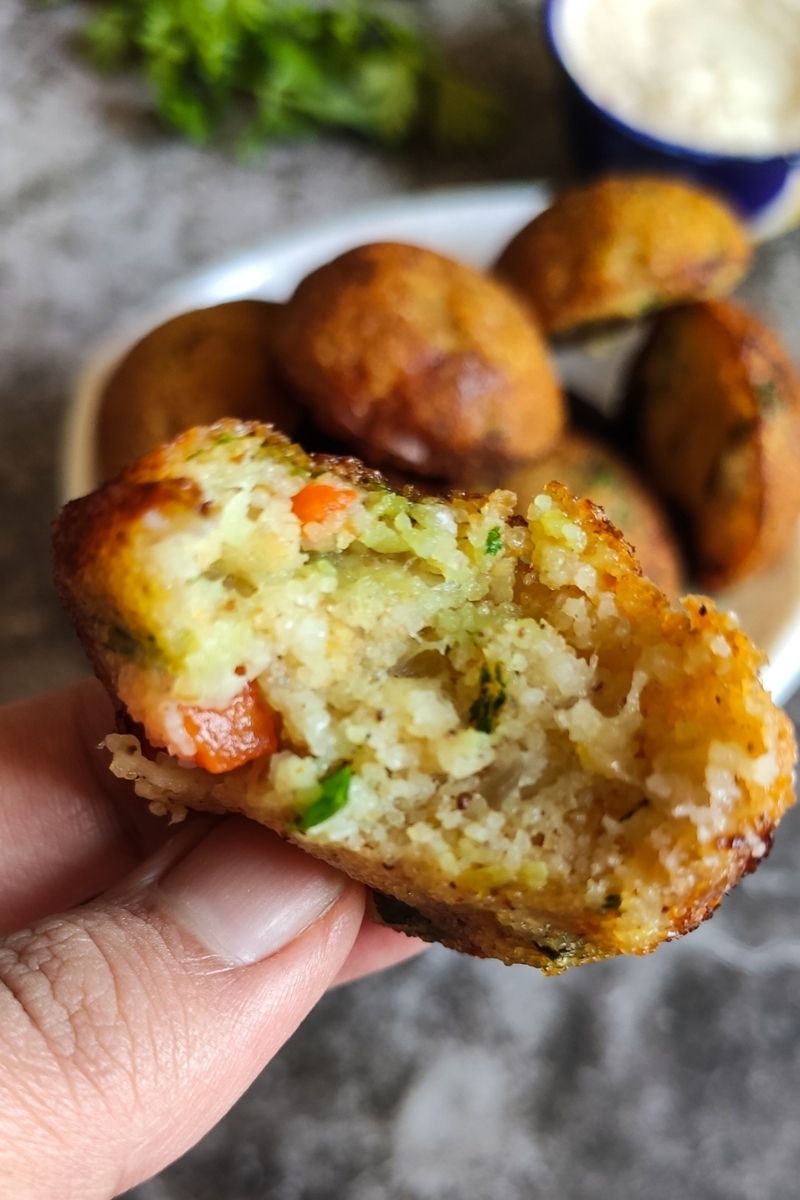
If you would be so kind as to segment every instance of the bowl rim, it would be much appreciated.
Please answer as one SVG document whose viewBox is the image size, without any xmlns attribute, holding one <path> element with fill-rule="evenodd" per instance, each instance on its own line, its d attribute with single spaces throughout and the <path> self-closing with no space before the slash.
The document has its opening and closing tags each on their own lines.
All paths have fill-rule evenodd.
<svg viewBox="0 0 800 1200">
<path fill-rule="evenodd" d="M 662 138 L 625 120 L 593 99 L 566 64 L 558 42 L 558 35 L 556 31 L 556 14 L 559 8 L 567 0 L 545 0 L 543 8 L 543 22 L 546 41 L 555 62 L 585 103 L 597 116 L 632 140 L 640 143 L 647 148 L 673 158 L 682 158 L 698 164 L 756 168 L 774 164 L 780 164 L 790 169 L 800 164 L 800 147 L 782 152 L 769 154 L 734 154 L 722 151 L 704 150 Z"/>
</svg>

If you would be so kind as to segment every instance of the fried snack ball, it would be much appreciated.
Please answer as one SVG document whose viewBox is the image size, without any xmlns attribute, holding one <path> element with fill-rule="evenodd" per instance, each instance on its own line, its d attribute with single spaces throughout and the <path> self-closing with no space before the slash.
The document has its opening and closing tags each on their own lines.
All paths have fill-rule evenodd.
<svg viewBox="0 0 800 1200">
<path fill-rule="evenodd" d="M 762 658 L 732 619 L 698 596 L 674 604 L 643 576 L 628 546 L 598 508 L 550 485 L 519 518 L 511 492 L 426 500 L 395 492 L 355 460 L 310 456 L 265 426 L 228 421 L 189 432 L 62 513 L 55 530 L 55 562 L 60 593 L 99 672 L 131 724 L 107 739 L 113 769 L 163 814 L 179 820 L 189 808 L 242 812 L 372 888 L 376 911 L 385 922 L 469 953 L 535 965 L 549 973 L 618 954 L 645 954 L 712 914 L 726 891 L 766 855 L 776 823 L 793 801 L 793 729 L 758 680 Z"/>
<path fill-rule="evenodd" d="M 694 186 L 679 181 L 644 177 L 611 177 L 567 191 L 512 239 L 497 261 L 496 273 L 525 297 L 547 334 L 569 334 L 589 324 L 633 318 L 683 301 L 725 295 L 742 279 L 753 252 L 743 224 L 720 200 Z"/>
<path fill-rule="evenodd" d="M 554 480 L 564 485 L 575 497 L 585 497 L 600 507 L 634 549 L 644 573 L 669 596 L 678 596 L 683 585 L 683 565 L 681 553 L 667 517 L 657 501 L 620 457 L 600 442 L 582 434 L 569 432 L 547 456 L 536 463 L 515 468 L 503 475 L 502 484 L 518 496 L 517 511 L 525 515 L 532 498 Z"/>
<path fill-rule="evenodd" d="M 692 556 L 696 579 L 706 587 L 720 587 L 776 560 L 791 538 L 800 510 L 800 381 L 778 338 L 750 313 L 729 303 L 707 302 L 681 307 L 660 317 L 632 370 L 624 414 L 638 458 L 657 491 L 680 515 Z"/>
<path fill-rule="evenodd" d="M 457 478 L 487 456 L 501 460 L 530 460 L 547 451 L 560 434 L 564 418 L 561 392 L 539 332 L 521 304 L 498 283 L 468 267 L 424 248 L 381 242 L 353 249 L 304 278 L 288 305 L 280 340 L 280 362 L 285 375 L 311 409 L 320 425 L 358 451 L 369 465 L 389 464 L 423 475 Z"/>
<path fill-rule="evenodd" d="M 97 430 L 97 456 L 100 479 L 108 479 L 152 449 L 197 423 L 208 423 L 225 416 L 267 420 L 291 435 L 297 426 L 297 405 L 284 395 L 274 367 L 274 342 L 282 305 L 258 300 L 240 300 L 181 314 L 147 333 L 123 358 L 104 388 Z"/>
</svg>

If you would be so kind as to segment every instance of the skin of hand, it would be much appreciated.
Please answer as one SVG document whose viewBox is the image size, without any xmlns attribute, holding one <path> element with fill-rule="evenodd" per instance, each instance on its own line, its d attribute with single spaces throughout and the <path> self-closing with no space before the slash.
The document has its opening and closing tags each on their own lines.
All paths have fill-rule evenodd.
<svg viewBox="0 0 800 1200">
<path fill-rule="evenodd" d="M 14 1200 L 105 1200 L 137 1184 L 181 1155 L 223 1116 L 329 987 L 400 961 L 420 949 L 420 942 L 364 922 L 364 889 L 254 824 L 235 817 L 192 816 L 172 829 L 110 775 L 99 742 L 113 727 L 113 711 L 100 686 L 89 681 L 61 693 L 0 709 L 0 1180 Z"/>
</svg>

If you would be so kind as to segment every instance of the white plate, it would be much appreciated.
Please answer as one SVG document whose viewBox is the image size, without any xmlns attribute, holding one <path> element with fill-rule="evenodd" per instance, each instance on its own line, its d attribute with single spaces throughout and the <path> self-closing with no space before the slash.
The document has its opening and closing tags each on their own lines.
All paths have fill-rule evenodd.
<svg viewBox="0 0 800 1200">
<path fill-rule="evenodd" d="M 544 186 L 531 184 L 438 191 L 403 197 L 263 243 L 187 279 L 154 299 L 147 309 L 109 336 L 90 356 L 78 380 L 68 414 L 62 460 L 61 491 L 63 500 L 84 494 L 96 485 L 95 424 L 104 384 L 125 351 L 149 329 L 183 311 L 249 297 L 284 301 L 308 272 L 349 247 L 375 240 L 399 240 L 425 245 L 481 267 L 490 263 L 513 233 L 545 206 L 549 194 Z M 737 612 L 744 628 L 770 656 L 763 678 L 779 702 L 787 700 L 800 680 L 800 532 L 789 551 L 776 566 L 714 597 L 720 605 Z M 608 406 L 619 382 L 621 369 L 636 345 L 636 331 L 608 343 L 558 354 L 560 371 L 566 383 L 603 408 Z"/>
</svg>

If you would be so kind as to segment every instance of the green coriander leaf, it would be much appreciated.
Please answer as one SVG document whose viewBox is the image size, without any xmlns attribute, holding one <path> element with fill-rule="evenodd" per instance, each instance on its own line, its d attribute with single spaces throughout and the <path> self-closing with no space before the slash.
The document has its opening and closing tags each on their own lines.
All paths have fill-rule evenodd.
<svg viewBox="0 0 800 1200">
<path fill-rule="evenodd" d="M 178 11 L 173 7 L 156 0 L 145 0 L 144 4 L 139 6 L 140 11 L 138 25 L 134 26 L 133 39 L 136 48 L 151 60 L 151 65 L 155 63 L 170 63 L 176 66 L 183 66 L 188 60 L 192 51 L 191 26 L 187 26 L 181 22 Z"/>
<path fill-rule="evenodd" d="M 490 733 L 494 731 L 499 713 L 506 700 L 506 684 L 503 672 L 502 664 L 498 663 L 492 668 L 486 664 L 481 668 L 479 694 L 469 710 L 469 717 L 471 725 L 480 732 Z"/>
<path fill-rule="evenodd" d="M 239 24 L 244 32 L 259 32 L 264 24 L 268 9 L 263 0 L 233 0 L 230 6 L 231 12 L 231 21 Z"/>
<path fill-rule="evenodd" d="M 113 653 L 133 659 L 138 657 L 141 651 L 141 644 L 127 629 L 118 625 L 114 625 L 108 628 L 106 639 L 106 648 Z"/>
<path fill-rule="evenodd" d="M 382 139 L 390 143 L 402 140 L 414 125 L 419 109 L 419 82 L 415 64 L 394 57 L 389 51 L 375 52 L 363 61 L 355 78 L 354 99 L 362 114 L 360 118 L 353 114 L 353 124 L 367 134 L 371 129 Z"/>
<path fill-rule="evenodd" d="M 156 102 L 158 111 L 164 120 L 186 136 L 190 140 L 202 145 L 208 140 L 213 130 L 213 118 L 206 104 L 198 97 L 162 85 L 156 87 Z"/>
<path fill-rule="evenodd" d="M 106 648 L 113 653 L 129 659 L 142 665 L 155 661 L 159 656 L 159 650 L 156 640 L 152 634 L 135 635 L 126 628 L 120 625 L 111 625 L 106 632 L 105 641 Z"/>
<path fill-rule="evenodd" d="M 329 819 L 346 805 L 352 776 L 352 769 L 350 765 L 345 765 L 333 772 L 321 781 L 317 797 L 295 823 L 297 829 L 304 832 Z"/>
<path fill-rule="evenodd" d="M 637 316 L 641 317 L 645 317 L 660 310 L 670 301 L 661 294 L 654 293 L 641 301 L 637 309 Z"/>
<path fill-rule="evenodd" d="M 777 383 L 773 380 L 769 380 L 755 385 L 755 390 L 758 403 L 761 411 L 769 414 L 781 406 L 781 396 Z"/>
<path fill-rule="evenodd" d="M 131 52 L 131 40 L 135 25 L 130 12 L 121 4 L 114 4 L 96 13 L 90 20 L 84 31 L 84 35 L 90 56 L 95 65 L 102 71 L 111 71 L 120 67 Z"/>
<path fill-rule="evenodd" d="M 383 14 L 381 3 L 364 0 L 319 0 L 296 4 L 286 0 L 99 0 L 83 32 L 91 58 L 100 69 L 139 68 L 148 82 L 155 107 L 162 120 L 196 143 L 230 132 L 236 145 L 250 156 L 267 141 L 332 129 L 346 130 L 392 146 L 427 127 L 438 144 L 466 145 L 489 137 L 495 128 L 496 101 L 443 66 L 435 50 L 417 29 Z"/>
<path fill-rule="evenodd" d="M 588 482 L 588 486 L 609 486 L 614 484 L 615 480 L 615 475 L 613 470 L 605 463 L 599 461 L 595 461 L 590 465 Z"/>
<path fill-rule="evenodd" d="M 495 526 L 490 529 L 486 537 L 485 546 L 485 553 L 490 556 L 496 556 L 502 548 L 503 542 L 501 531 L 499 526 Z"/>
</svg>

